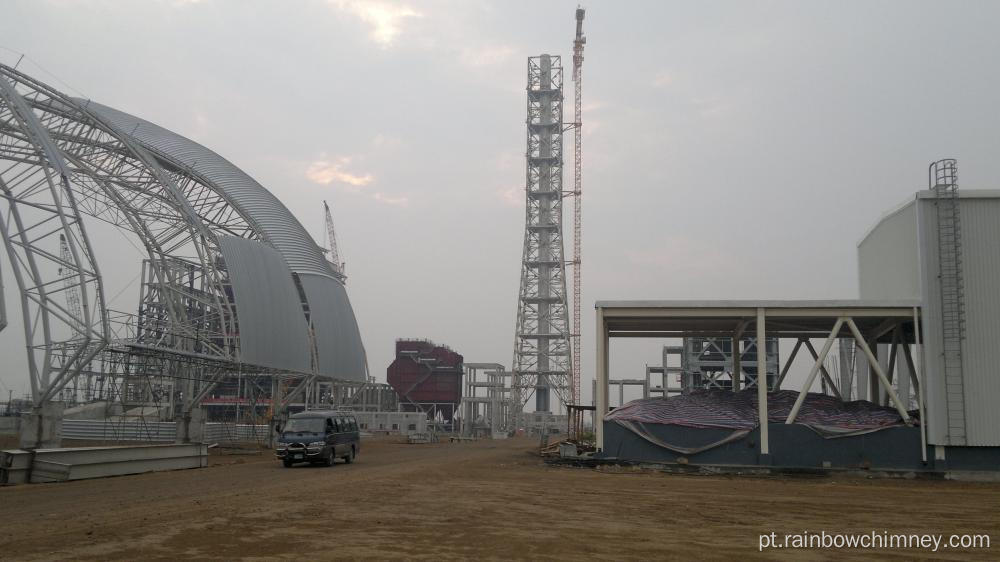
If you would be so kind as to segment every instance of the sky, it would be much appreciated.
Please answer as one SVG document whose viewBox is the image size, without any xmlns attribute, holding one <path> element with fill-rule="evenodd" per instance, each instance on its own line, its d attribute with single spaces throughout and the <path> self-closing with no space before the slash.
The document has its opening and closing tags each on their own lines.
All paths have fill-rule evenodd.
<svg viewBox="0 0 1000 562">
<path fill-rule="evenodd" d="M 144 118 L 208 146 L 266 185 L 321 242 L 324 199 L 333 210 L 350 296 L 366 345 L 371 372 L 384 381 L 396 337 L 427 338 L 447 344 L 473 362 L 512 363 L 524 221 L 526 57 L 547 52 L 571 64 L 575 1 L 220 1 L 0 0 L 0 60 L 11 65 L 24 53 L 20 69 L 54 86 Z M 997 108 L 1000 3 L 888 1 L 628 2 L 588 2 L 585 26 L 583 200 L 583 389 L 588 400 L 594 362 L 594 301 L 608 299 L 856 298 L 857 292 L 856 244 L 879 217 L 925 187 L 927 164 L 942 157 L 957 157 L 962 189 L 1000 188 L 1000 112 Z M 120 240 L 106 235 L 96 249 L 118 307 L 128 308 L 139 257 Z M 612 378 L 639 378 L 646 364 L 658 364 L 662 342 L 630 339 L 612 344 Z M 22 333 L 14 324 L 0 334 L 0 391 L 27 392 Z M 20 315 L 6 258 L 1 259 L 9 317 Z M 567 150 L 566 185 L 571 185 L 571 150 Z M 572 84 L 567 80 L 567 121 Z"/>
</svg>

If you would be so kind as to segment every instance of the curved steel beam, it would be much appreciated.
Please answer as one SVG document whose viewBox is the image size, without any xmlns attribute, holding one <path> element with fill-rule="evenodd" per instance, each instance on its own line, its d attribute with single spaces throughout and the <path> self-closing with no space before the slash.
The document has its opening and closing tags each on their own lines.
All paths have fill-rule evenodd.
<svg viewBox="0 0 1000 562">
<path fill-rule="evenodd" d="M 172 328 L 179 335 L 164 344 L 181 349 L 195 348 L 229 360 L 239 357 L 234 313 L 222 286 L 224 279 L 216 264 L 220 253 L 217 238 L 169 173 L 154 156 L 108 124 L 58 92 L 10 68 L 0 65 L 3 96 L 0 112 L 0 186 L 8 206 L 7 217 L 0 216 L 0 228 L 21 295 L 33 400 L 38 406 L 53 396 L 99 353 L 109 338 L 108 313 L 92 248 L 83 228 L 76 196 L 82 196 L 92 213 L 136 234 L 144 246 Z M 179 295 L 170 284 L 168 262 L 187 252 L 209 289 L 196 293 L 204 302 L 196 309 L 201 311 L 190 321 L 191 295 Z M 83 299 L 83 318 L 74 319 L 55 297 L 65 276 L 53 277 L 53 273 L 65 267 L 73 267 Z M 60 263 L 52 250 L 40 246 L 67 228 L 74 232 L 65 235 L 74 264 Z M 61 339 L 52 329 L 53 321 L 70 326 L 71 338 Z M 206 338 L 205 325 L 219 325 L 218 333 Z M 100 324 L 97 332 L 72 329 Z M 78 281 L 88 275 L 96 289 Z M 55 216 L 53 221 L 43 216 L 46 212 Z"/>
<path fill-rule="evenodd" d="M 171 295 L 169 275 L 163 271 L 166 262 L 175 257 L 185 248 L 193 254 L 185 258 L 195 262 L 208 279 L 207 306 L 216 311 L 222 327 L 219 334 L 221 345 L 213 345 L 210 338 L 202 338 L 199 343 L 207 343 L 213 353 L 229 360 L 238 355 L 238 344 L 232 336 L 235 332 L 235 315 L 222 289 L 223 277 L 215 263 L 220 253 L 216 236 L 154 156 L 101 117 L 71 98 L 25 75 L 17 73 L 19 81 L 32 87 L 35 93 L 31 98 L 33 108 L 42 113 L 52 135 L 65 153 L 84 166 L 78 169 L 92 180 L 101 190 L 102 203 L 112 205 L 126 216 L 133 232 L 139 234 L 150 255 L 150 261 L 162 295 Z M 174 343 L 188 349 L 204 333 L 199 334 L 200 326 L 190 326 L 186 305 L 179 295 L 168 306 L 172 324 L 183 341 Z M 16 73 L 13 69 L 0 67 L 4 71 Z"/>
<path fill-rule="evenodd" d="M 0 100 L 3 104 L 3 113 L 22 130 L 36 151 L 37 167 L 45 180 L 30 181 L 27 189 L 15 190 L 0 178 L 0 189 L 8 203 L 9 219 L 0 218 L 0 231 L 21 296 L 33 402 L 37 407 L 50 398 L 106 345 L 109 332 L 100 273 L 69 182 L 71 173 L 38 117 L 27 105 L 12 83 L 0 76 Z M 79 314 L 58 304 L 50 295 L 51 273 L 39 265 L 44 261 L 57 263 L 59 273 L 65 268 L 72 270 L 75 281 L 67 281 L 67 275 L 60 275 L 58 280 L 80 292 L 82 305 Z M 58 234 L 68 247 L 69 262 L 45 248 Z M 21 211 L 26 204 L 42 220 L 28 227 Z M 53 332 L 52 321 L 58 321 L 69 328 L 69 339 L 62 339 Z M 25 171 L 19 176 L 26 181 L 36 174 Z M 90 296 L 92 291 L 95 304 L 92 308 Z M 33 228 L 45 223 L 45 228 Z M 39 363 L 37 353 L 43 355 Z"/>
</svg>

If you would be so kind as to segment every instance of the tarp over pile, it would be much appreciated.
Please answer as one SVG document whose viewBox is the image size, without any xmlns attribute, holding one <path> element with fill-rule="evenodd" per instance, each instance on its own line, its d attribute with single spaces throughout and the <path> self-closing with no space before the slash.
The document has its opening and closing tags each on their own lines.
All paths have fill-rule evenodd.
<svg viewBox="0 0 1000 562">
<path fill-rule="evenodd" d="M 616 422 L 650 441 L 673 450 L 692 454 L 742 437 L 759 425 L 757 389 L 746 389 L 737 393 L 721 390 L 708 390 L 670 397 L 636 400 L 614 410 L 606 416 L 606 420 Z M 794 423 L 806 425 L 827 438 L 860 434 L 905 424 L 897 410 L 862 400 L 847 402 L 820 393 L 808 393 Z M 646 424 L 670 424 L 687 427 L 733 429 L 734 433 L 722 441 L 695 450 L 657 442 L 647 428 Z M 782 423 L 786 420 L 799 394 L 795 391 L 783 390 L 768 393 L 768 418 L 770 422 Z"/>
</svg>

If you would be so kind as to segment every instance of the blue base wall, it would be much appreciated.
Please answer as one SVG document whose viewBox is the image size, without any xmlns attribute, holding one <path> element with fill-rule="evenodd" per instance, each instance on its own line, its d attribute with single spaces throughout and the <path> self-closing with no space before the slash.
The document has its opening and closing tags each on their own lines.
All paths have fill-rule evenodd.
<svg viewBox="0 0 1000 562">
<path fill-rule="evenodd" d="M 1000 447 L 947 447 L 945 460 L 934 460 L 934 446 L 928 446 L 928 463 L 922 463 L 920 452 L 920 430 L 916 427 L 896 427 L 856 436 L 827 439 L 804 425 L 776 423 L 769 424 L 770 459 L 759 456 L 759 427 L 742 439 L 692 455 L 679 454 L 653 444 L 614 422 L 605 422 L 605 449 L 598 457 L 641 462 L 674 463 L 683 456 L 692 465 L 727 465 L 770 466 L 782 468 L 824 468 L 824 461 L 832 468 L 857 468 L 940 471 L 947 470 L 983 470 L 1000 471 Z M 673 425 L 647 424 L 647 428 L 661 440 L 676 446 L 695 447 L 718 441 L 730 434 L 732 430 L 718 429 L 700 429 Z"/>
</svg>

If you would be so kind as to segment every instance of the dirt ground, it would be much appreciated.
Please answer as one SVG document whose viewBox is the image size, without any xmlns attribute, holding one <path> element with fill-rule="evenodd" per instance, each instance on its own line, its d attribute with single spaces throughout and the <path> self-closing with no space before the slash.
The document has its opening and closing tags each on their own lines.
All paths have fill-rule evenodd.
<svg viewBox="0 0 1000 562">
<path fill-rule="evenodd" d="M 64 483 L 0 487 L 0 559 L 190 559 L 355 558 L 533 559 L 770 558 L 824 559 L 842 557 L 998 559 L 1000 551 L 1000 484 L 870 479 L 855 477 L 756 477 L 671 475 L 657 472 L 550 467 L 530 452 L 536 442 L 525 439 L 452 444 L 407 445 L 384 439 L 365 441 L 357 464 L 285 469 L 266 452 L 248 455 L 215 455 L 209 468 Z M 988 550 L 902 551 L 757 550 L 760 534 L 812 531 L 870 533 L 874 530 L 913 533 L 988 533 L 994 546 Z"/>
</svg>

